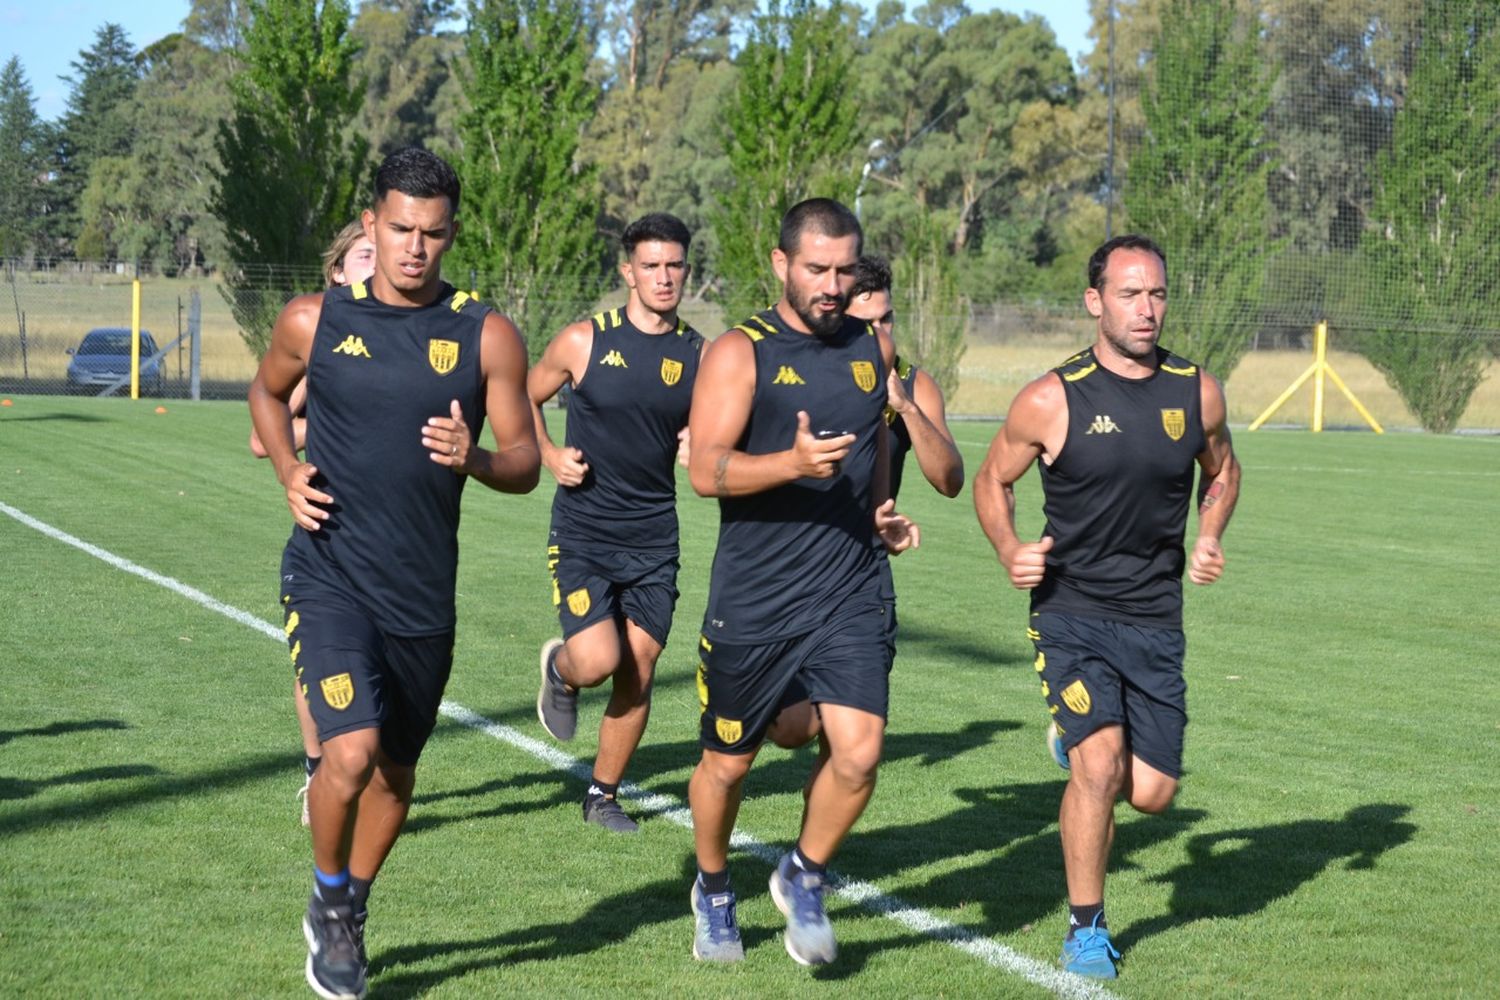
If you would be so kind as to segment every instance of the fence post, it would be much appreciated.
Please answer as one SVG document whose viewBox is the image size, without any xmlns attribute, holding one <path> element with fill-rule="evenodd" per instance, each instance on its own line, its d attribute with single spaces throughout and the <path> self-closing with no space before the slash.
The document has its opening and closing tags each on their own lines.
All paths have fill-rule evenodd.
<svg viewBox="0 0 1500 1000">
<path fill-rule="evenodd" d="M 140 357 L 140 307 L 141 287 L 138 273 L 132 280 L 131 342 L 130 399 L 135 400 L 140 399 L 139 371 Z"/>
<path fill-rule="evenodd" d="M 190 294 L 188 321 L 189 335 L 191 343 L 190 354 L 190 398 L 194 401 L 200 400 L 201 382 L 201 302 L 198 287 L 193 285 Z"/>
</svg>

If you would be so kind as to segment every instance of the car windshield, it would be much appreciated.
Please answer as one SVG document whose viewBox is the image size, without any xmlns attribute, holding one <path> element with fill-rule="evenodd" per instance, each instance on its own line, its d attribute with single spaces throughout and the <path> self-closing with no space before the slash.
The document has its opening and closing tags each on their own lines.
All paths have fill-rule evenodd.
<svg viewBox="0 0 1500 1000">
<path fill-rule="evenodd" d="M 129 330 L 97 330 L 89 333 L 82 342 L 77 353 L 81 355 L 129 355 L 131 348 L 131 334 Z M 142 332 L 141 352 L 144 357 L 154 353 L 154 347 L 148 335 Z"/>
</svg>

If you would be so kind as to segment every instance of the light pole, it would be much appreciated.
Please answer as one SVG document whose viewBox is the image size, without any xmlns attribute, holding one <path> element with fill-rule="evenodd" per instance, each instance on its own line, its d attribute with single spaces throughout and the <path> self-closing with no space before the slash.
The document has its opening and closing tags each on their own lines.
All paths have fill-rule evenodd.
<svg viewBox="0 0 1500 1000">
<path fill-rule="evenodd" d="M 868 177 L 877 162 L 883 160 L 885 148 L 883 140 L 877 138 L 869 143 L 867 150 L 867 158 L 862 169 L 854 200 L 854 211 L 857 219 L 862 222 L 862 209 L 861 200 Z"/>
</svg>

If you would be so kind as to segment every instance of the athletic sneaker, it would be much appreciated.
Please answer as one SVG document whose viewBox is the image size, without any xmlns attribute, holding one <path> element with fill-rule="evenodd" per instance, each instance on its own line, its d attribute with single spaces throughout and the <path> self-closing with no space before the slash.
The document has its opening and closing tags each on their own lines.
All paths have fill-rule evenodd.
<svg viewBox="0 0 1500 1000">
<path fill-rule="evenodd" d="M 721 893 L 705 893 L 696 877 L 693 882 L 690 898 L 695 917 L 694 958 L 702 961 L 733 962 L 743 960 L 744 952 L 736 917 L 736 897 L 732 889 Z"/>
<path fill-rule="evenodd" d="M 773 900 L 788 922 L 784 937 L 785 949 L 794 960 L 803 965 L 820 965 L 833 961 L 837 951 L 834 935 L 823 906 L 824 879 L 822 875 L 801 870 L 792 862 L 792 856 L 788 852 L 771 875 L 769 884 Z"/>
<path fill-rule="evenodd" d="M 358 929 L 351 904 L 331 905 L 313 895 L 302 925 L 309 949 L 305 970 L 307 980 L 313 991 L 326 1000 L 360 1000 L 366 993 L 366 963 L 363 956 L 362 935 Z"/>
<path fill-rule="evenodd" d="M 1046 740 L 1049 753 L 1058 766 L 1065 771 L 1070 771 L 1070 762 L 1066 751 L 1063 746 L 1061 735 L 1055 723 L 1049 723 Z"/>
<path fill-rule="evenodd" d="M 357 911 L 353 915 L 354 925 L 357 948 L 359 959 L 362 966 L 368 967 L 368 961 L 365 944 L 365 928 L 368 918 L 368 908 Z"/>
<path fill-rule="evenodd" d="M 1096 916 L 1088 928 L 1075 928 L 1072 938 L 1065 938 L 1060 960 L 1065 970 L 1083 976 L 1099 979 L 1117 979 L 1116 961 L 1122 956 L 1112 945 L 1107 928 L 1099 926 L 1100 917 Z"/>
<path fill-rule="evenodd" d="M 600 826 L 609 831 L 619 833 L 636 833 L 639 825 L 625 813 L 615 798 L 598 795 L 586 797 L 583 804 L 583 815 L 585 822 Z"/>
<path fill-rule="evenodd" d="M 301 800 L 301 825 L 304 827 L 310 827 L 310 817 L 308 801 L 311 779 L 311 775 L 307 775 L 303 786 L 297 793 L 296 797 Z"/>
<path fill-rule="evenodd" d="M 575 689 L 571 691 L 559 681 L 553 679 L 553 662 L 558 652 L 563 646 L 563 640 L 554 638 L 543 644 L 539 656 L 541 680 L 537 703 L 538 718 L 545 730 L 554 738 L 560 741 L 571 741 L 576 733 L 578 693 Z"/>
</svg>

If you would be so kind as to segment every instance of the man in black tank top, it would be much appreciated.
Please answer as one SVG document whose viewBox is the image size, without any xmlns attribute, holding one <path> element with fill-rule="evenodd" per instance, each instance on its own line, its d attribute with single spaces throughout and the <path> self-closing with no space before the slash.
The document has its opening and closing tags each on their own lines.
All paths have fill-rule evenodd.
<svg viewBox="0 0 1500 1000">
<path fill-rule="evenodd" d="M 1170 805 L 1178 786 L 1186 716 L 1181 615 L 1181 572 L 1201 586 L 1217 581 L 1225 565 L 1220 541 L 1239 495 L 1240 469 L 1231 446 L 1223 392 L 1216 379 L 1158 345 L 1167 302 L 1165 255 L 1150 239 L 1132 234 L 1105 242 L 1090 258 L 1085 305 L 1098 324 L 1096 343 L 1018 393 L 974 483 L 977 516 L 1015 587 L 1031 591 L 1030 637 L 1037 648 L 1036 666 L 1053 721 L 1047 738 L 1055 760 L 1070 773 L 1059 816 L 1071 918 L 1060 961 L 1069 972 L 1114 979 L 1119 955 L 1111 943 L 1103 911 L 1103 893 L 1116 801 L 1124 797 L 1139 812 L 1160 813 Z M 1039 457 L 1047 525 L 1039 542 L 1023 542 L 1015 533 L 1013 485 Z M 1189 562 L 1182 543 L 1196 470 L 1199 531 Z"/>
<path fill-rule="evenodd" d="M 537 483 L 539 460 L 525 387 L 526 350 L 513 324 L 440 280 L 440 261 L 457 232 L 458 180 L 449 165 L 424 150 L 408 148 L 388 156 L 376 174 L 374 206 L 362 218 L 377 251 L 376 272 L 368 282 L 298 297 L 283 310 L 248 396 L 253 420 L 296 522 L 282 562 L 282 600 L 292 661 L 322 739 L 323 757 L 308 794 L 315 886 L 304 921 L 309 985 L 322 997 L 360 997 L 365 990 L 364 924 L 370 885 L 395 842 L 410 805 L 415 765 L 434 724 L 452 662 L 459 503 L 469 477 L 497 491 L 525 493 Z M 303 374 L 310 375 L 305 462 L 297 460 L 288 400 Z M 498 445 L 493 452 L 477 444 L 486 418 Z"/>
<path fill-rule="evenodd" d="M 617 832 L 636 832 L 637 825 L 616 802 L 616 791 L 647 724 L 655 665 L 667 640 L 677 596 L 678 544 L 674 463 L 682 441 L 704 339 L 676 315 L 688 275 L 689 231 L 677 217 L 657 212 L 631 223 L 621 238 L 626 258 L 619 268 L 629 291 L 626 304 L 560 330 L 527 378 L 542 461 L 557 480 L 548 550 L 553 598 L 564 634 L 541 647 L 538 717 L 550 736 L 567 741 L 576 730 L 578 691 L 613 678 L 612 694 L 600 725 L 599 750 L 583 805 L 584 820 Z M 565 445 L 559 448 L 548 434 L 540 405 L 571 383 Z"/>
<path fill-rule="evenodd" d="M 696 920 L 693 953 L 700 960 L 735 961 L 743 956 L 727 864 L 727 851 L 746 774 L 789 685 L 800 682 L 819 707 L 832 758 L 813 785 L 797 845 L 771 873 L 771 896 L 788 921 L 784 944 L 802 965 L 831 962 L 837 947 L 821 901 L 825 867 L 870 798 L 883 739 L 889 662 L 873 533 L 879 531 L 894 552 L 917 544 L 916 529 L 885 497 L 888 457 L 882 417 L 888 361 L 870 327 L 844 315 L 862 236 L 854 215 L 837 202 L 816 198 L 794 206 L 784 217 L 772 264 L 785 289 L 780 302 L 716 339 L 705 357 L 691 412 L 690 478 L 696 493 L 719 498 L 721 523 L 700 647 L 701 760 L 689 784 L 699 873 L 690 892 Z"/>
</svg>

